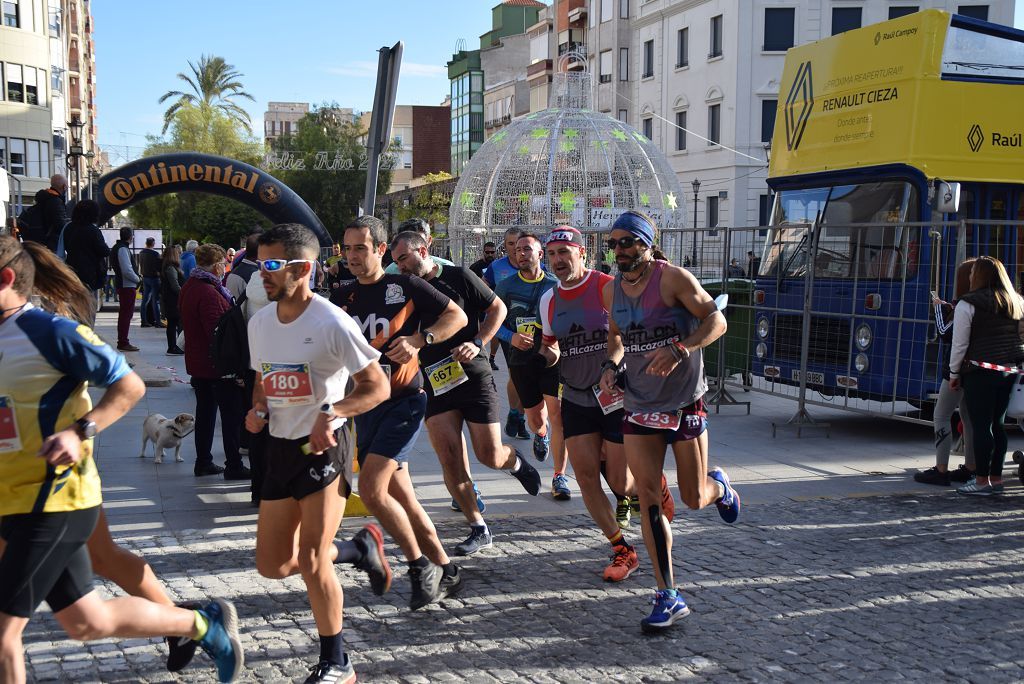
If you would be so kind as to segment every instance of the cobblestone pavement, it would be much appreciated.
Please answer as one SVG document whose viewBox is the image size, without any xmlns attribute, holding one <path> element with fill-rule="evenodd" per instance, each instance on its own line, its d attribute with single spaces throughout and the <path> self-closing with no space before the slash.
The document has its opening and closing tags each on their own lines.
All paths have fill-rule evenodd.
<svg viewBox="0 0 1024 684">
<path fill-rule="evenodd" d="M 748 505 L 739 525 L 723 525 L 713 508 L 700 512 L 682 511 L 674 524 L 677 577 L 693 613 L 666 635 L 644 637 L 637 622 L 646 614 L 653 581 L 645 553 L 641 553 L 641 571 L 617 586 L 603 583 L 599 574 L 607 560 L 606 544 L 584 515 L 493 518 L 496 547 L 464 561 L 466 584 L 462 595 L 414 614 L 407 610 L 408 582 L 400 569 L 392 592 L 380 599 L 371 594 L 361 573 L 339 568 L 346 593 L 345 641 L 361 681 L 569 682 L 754 681 L 890 680 L 1004 682 L 1024 680 L 1024 490 L 1018 484 L 1000 499 L 963 499 L 947 492 Z M 316 632 L 299 578 L 273 582 L 253 571 L 253 526 L 224 523 L 205 531 L 120 534 L 122 542 L 145 555 L 177 601 L 220 595 L 236 601 L 247 655 L 246 681 L 301 681 L 317 654 Z M 165 647 L 159 640 L 111 640 L 84 646 L 65 640 L 51 616 L 45 612 L 30 623 L 25 637 L 30 677 L 38 681 L 174 682 L 163 666 Z M 213 669 L 203 654 L 179 677 L 186 681 L 213 681 Z M 443 522 L 439 531 L 449 545 L 465 536 L 462 526 Z M 351 519 L 343 528 L 349 534 L 362 523 Z M 639 529 L 635 523 L 628 536 L 639 543 Z"/>
</svg>

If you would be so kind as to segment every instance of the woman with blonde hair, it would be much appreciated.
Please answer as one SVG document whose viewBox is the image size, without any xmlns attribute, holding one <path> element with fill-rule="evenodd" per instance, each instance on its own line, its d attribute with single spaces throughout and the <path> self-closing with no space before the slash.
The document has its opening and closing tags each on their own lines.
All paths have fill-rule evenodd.
<svg viewBox="0 0 1024 684">
<path fill-rule="evenodd" d="M 1020 332 L 1021 320 L 1024 316 L 1024 301 L 1014 289 L 1002 263 L 993 257 L 983 256 L 976 260 L 971 270 L 970 283 L 971 290 L 958 302 L 954 314 L 954 325 L 950 364 L 950 387 L 955 390 L 963 385 L 966 408 L 972 426 L 976 476 L 956 490 L 965 495 L 989 496 L 1003 492 L 1002 471 L 1007 445 L 1004 423 L 1011 392 L 1024 360 L 1024 344 Z"/>
</svg>

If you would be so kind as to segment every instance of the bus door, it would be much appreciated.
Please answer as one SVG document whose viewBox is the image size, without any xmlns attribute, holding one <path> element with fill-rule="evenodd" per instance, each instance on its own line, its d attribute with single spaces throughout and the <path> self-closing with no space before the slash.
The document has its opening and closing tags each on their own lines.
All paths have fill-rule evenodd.
<svg viewBox="0 0 1024 684">
<path fill-rule="evenodd" d="M 966 257 L 979 256 L 990 256 L 1003 262 L 1016 285 L 1024 281 L 1021 276 L 1024 253 L 1018 239 L 1018 229 L 1012 222 L 1024 219 L 1024 197 L 1019 187 L 1009 185 L 969 184 L 963 192 L 959 217 L 967 222 L 965 253 Z M 995 221 L 1003 223 L 980 225 L 975 221 Z"/>
</svg>

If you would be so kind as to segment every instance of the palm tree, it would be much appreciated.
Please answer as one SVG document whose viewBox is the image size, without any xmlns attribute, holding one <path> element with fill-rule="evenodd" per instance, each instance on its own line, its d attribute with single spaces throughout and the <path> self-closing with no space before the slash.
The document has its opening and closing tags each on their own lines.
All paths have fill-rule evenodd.
<svg viewBox="0 0 1024 684">
<path fill-rule="evenodd" d="M 250 117 L 247 112 L 232 100 L 232 98 L 245 98 L 255 103 L 255 98 L 243 90 L 243 85 L 238 79 L 243 76 L 221 57 L 202 55 L 197 65 L 189 62 L 192 75 L 178 72 L 177 77 L 188 84 L 194 92 L 169 91 L 159 99 L 159 104 L 175 97 L 174 103 L 165 111 L 162 133 L 165 133 L 179 110 L 186 105 L 214 108 L 218 109 L 230 119 L 240 124 L 250 133 L 252 132 Z"/>
</svg>

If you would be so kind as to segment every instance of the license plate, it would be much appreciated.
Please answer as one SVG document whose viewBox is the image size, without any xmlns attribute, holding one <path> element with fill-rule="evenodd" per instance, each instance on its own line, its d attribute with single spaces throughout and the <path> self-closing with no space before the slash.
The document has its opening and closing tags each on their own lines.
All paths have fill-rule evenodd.
<svg viewBox="0 0 1024 684">
<path fill-rule="evenodd" d="M 824 373 L 816 372 L 807 372 L 807 384 L 824 385 L 825 381 Z M 791 378 L 794 383 L 800 383 L 800 370 L 793 370 Z"/>
</svg>

